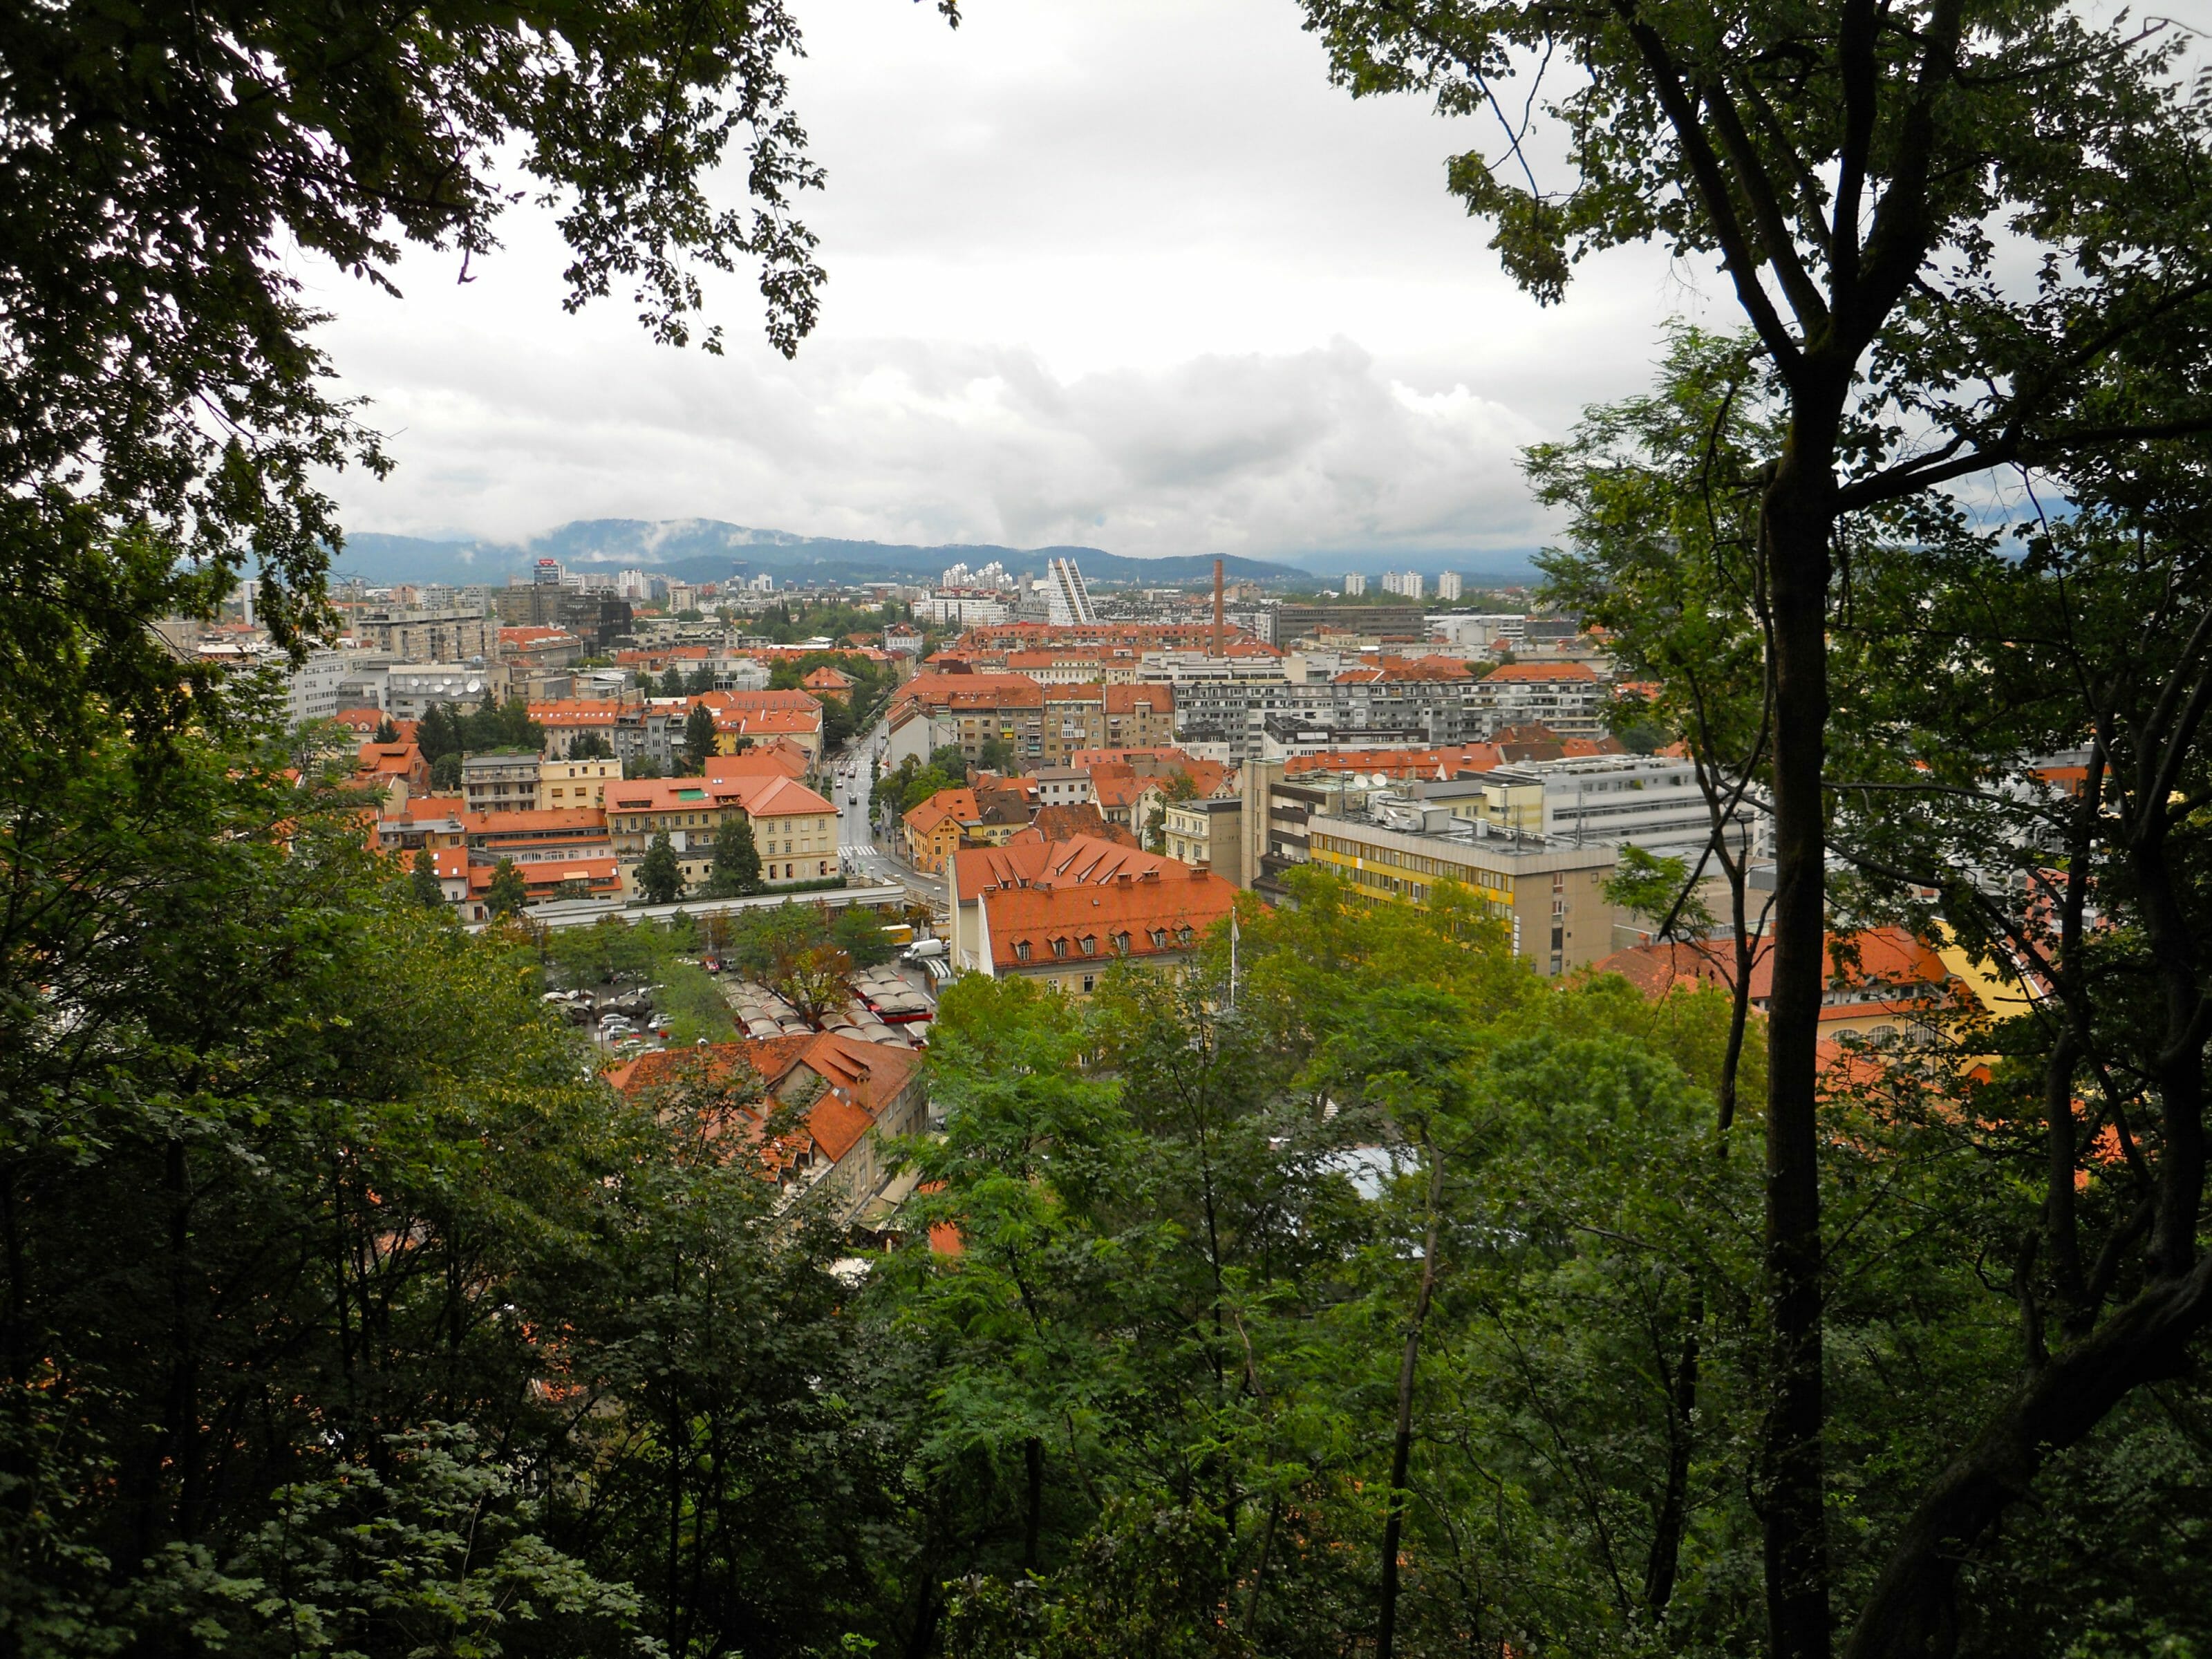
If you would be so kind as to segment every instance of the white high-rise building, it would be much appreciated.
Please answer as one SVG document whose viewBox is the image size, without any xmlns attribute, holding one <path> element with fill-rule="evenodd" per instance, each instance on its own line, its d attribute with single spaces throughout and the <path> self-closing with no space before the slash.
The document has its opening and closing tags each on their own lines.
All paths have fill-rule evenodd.
<svg viewBox="0 0 2212 1659">
<path fill-rule="evenodd" d="M 1425 580 L 1418 571 L 1386 573 L 1382 579 L 1383 590 L 1388 592 L 1417 600 L 1424 596 Z"/>
<path fill-rule="evenodd" d="M 1060 627 L 1095 625 L 1098 619 L 1080 573 L 1073 558 L 1055 558 L 1048 561 L 1047 577 L 1048 618 L 1051 624 Z"/>
<path fill-rule="evenodd" d="M 1366 590 L 1366 578 L 1358 573 L 1346 573 L 1343 579 L 1342 594 L 1346 597 L 1363 596 Z"/>
<path fill-rule="evenodd" d="M 1455 572 L 1444 572 L 1438 576 L 1437 596 L 1442 601 L 1459 601 L 1462 596 L 1462 583 L 1461 575 Z"/>
</svg>

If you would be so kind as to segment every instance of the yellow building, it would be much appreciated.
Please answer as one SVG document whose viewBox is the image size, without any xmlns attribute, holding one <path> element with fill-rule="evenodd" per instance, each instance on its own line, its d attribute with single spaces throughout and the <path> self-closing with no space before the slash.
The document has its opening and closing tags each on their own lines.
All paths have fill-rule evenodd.
<svg viewBox="0 0 2212 1659">
<path fill-rule="evenodd" d="M 541 761 L 538 768 L 539 802 L 546 809 L 559 810 L 574 807 L 604 808 L 606 787 L 622 781 L 622 763 L 611 758 L 581 760 Z"/>
</svg>

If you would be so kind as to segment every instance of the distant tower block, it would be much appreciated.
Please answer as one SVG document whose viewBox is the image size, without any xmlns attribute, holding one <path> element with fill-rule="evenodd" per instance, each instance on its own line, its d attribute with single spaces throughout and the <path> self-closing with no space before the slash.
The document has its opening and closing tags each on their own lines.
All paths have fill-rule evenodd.
<svg viewBox="0 0 2212 1659">
<path fill-rule="evenodd" d="M 1047 577 L 1048 616 L 1051 624 L 1060 627 L 1096 625 L 1098 617 L 1079 570 L 1072 558 L 1054 558 L 1048 562 Z"/>
</svg>

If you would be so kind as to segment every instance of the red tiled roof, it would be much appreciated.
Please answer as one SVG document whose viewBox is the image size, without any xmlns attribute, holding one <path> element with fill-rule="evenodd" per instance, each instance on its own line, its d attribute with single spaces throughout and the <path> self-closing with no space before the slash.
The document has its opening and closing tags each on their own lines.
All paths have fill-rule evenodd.
<svg viewBox="0 0 2212 1659">
<path fill-rule="evenodd" d="M 738 755 L 708 757 L 704 773 L 708 781 L 723 781 L 747 776 L 778 775 L 795 778 L 804 775 L 809 764 L 804 750 L 787 738 L 771 738 L 755 744 Z"/>
<path fill-rule="evenodd" d="M 1036 842 L 1065 842 L 1083 838 L 1102 841 L 1133 848 L 1139 846 L 1136 838 L 1123 826 L 1108 822 L 1095 805 L 1086 803 L 1074 805 L 1048 805 L 1038 809 L 1030 830 L 1020 833 L 1024 837 L 1033 836 Z"/>
<path fill-rule="evenodd" d="M 770 1092 L 802 1064 L 828 1085 L 807 1109 L 809 1137 L 832 1162 L 843 1158 L 912 1081 L 922 1057 L 911 1048 L 859 1042 L 831 1033 L 816 1033 L 647 1053 L 605 1073 L 608 1082 L 626 1096 L 680 1083 L 698 1073 L 710 1081 L 726 1080 L 741 1066 L 754 1073 Z M 764 1125 L 757 1112 L 750 1114 L 742 1133 L 746 1144 L 757 1147 Z M 764 1161 L 778 1168 L 789 1156 L 770 1153 Z"/>
<path fill-rule="evenodd" d="M 1104 963 L 1122 956 L 1137 958 L 1183 951 L 1234 908 L 1237 888 L 1219 876 L 1164 860 L 1181 874 L 1168 878 L 993 888 L 978 896 L 994 967 L 1002 971 L 1088 961 Z"/>
<path fill-rule="evenodd" d="M 906 813 L 903 820 L 916 834 L 927 836 L 948 820 L 957 824 L 980 823 L 982 812 L 973 789 L 964 787 L 940 790 Z"/>
<path fill-rule="evenodd" d="M 1127 874 L 1133 880 L 1158 881 L 1189 875 L 1190 866 L 1118 842 L 1086 836 L 1051 842 L 1018 836 L 1005 848 L 963 848 L 955 855 L 956 898 L 963 902 L 992 888 L 1042 884 L 1049 886 L 1111 884 Z"/>
<path fill-rule="evenodd" d="M 1951 978 L 1937 953 L 1902 928 L 1882 926 L 1848 935 L 1828 935 L 1828 977 L 1831 991 L 1865 990 L 1866 996 L 1852 1003 L 1825 1003 L 1823 1019 L 1848 1018 L 1920 1000 Z M 1620 974 L 1655 1000 L 1680 984 L 1729 984 L 1734 972 L 1733 946 L 1720 939 L 1638 945 L 1613 953 L 1595 964 L 1598 972 Z M 1752 969 L 1750 994 L 1753 1003 L 1763 1007 L 1771 994 L 1772 960 L 1771 950 L 1757 948 Z"/>
<path fill-rule="evenodd" d="M 1595 682 L 1599 676 L 1588 665 L 1569 662 L 1550 663 L 1517 662 L 1497 666 L 1485 678 L 1487 682 L 1531 682 L 1570 681 Z"/>
</svg>

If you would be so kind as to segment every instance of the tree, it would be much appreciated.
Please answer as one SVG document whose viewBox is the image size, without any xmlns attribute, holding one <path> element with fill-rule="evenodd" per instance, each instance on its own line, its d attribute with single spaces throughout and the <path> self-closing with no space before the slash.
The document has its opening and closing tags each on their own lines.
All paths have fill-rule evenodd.
<svg viewBox="0 0 2212 1659">
<path fill-rule="evenodd" d="M 685 775 L 698 776 L 703 775 L 708 759 L 717 753 L 716 731 L 712 712 L 704 703 L 693 704 L 686 720 L 683 739 L 683 762 Z"/>
<path fill-rule="evenodd" d="M 462 786 L 463 776 L 462 755 L 456 750 L 441 754 L 431 765 L 431 778 L 433 787 L 441 793 L 450 793 L 459 791 Z"/>
<path fill-rule="evenodd" d="M 288 645 L 322 625 L 328 552 L 340 539 L 331 502 L 314 482 L 324 465 L 386 466 L 373 432 L 339 397 L 283 249 L 299 247 L 389 289 L 407 246 L 451 251 L 462 268 L 493 254 L 498 212 L 522 193 L 550 196 L 573 256 L 565 273 L 572 307 L 620 291 L 658 340 L 688 343 L 703 296 L 698 272 L 757 259 L 773 343 L 788 353 L 813 325 L 819 271 L 793 199 L 821 181 L 787 103 L 786 64 L 799 40 L 789 13 L 773 4 L 720 4 L 682 23 L 647 11 L 590 11 L 532 25 L 432 9 L 387 27 L 332 7 L 252 9 L 225 18 L 144 15 L 105 24 L 70 6 L 42 12 L 4 43 L 10 131 L 7 164 L 23 186 L 0 226 L 0 281 L 8 291 L 7 430 L 21 435 L 0 451 L 10 520 L 0 536 L 11 647 L 29 653 L 11 690 L 62 685 L 73 641 L 92 644 L 84 672 L 110 704 L 173 722 L 185 714 L 160 692 L 191 678 L 132 634 L 161 614 L 213 615 L 253 556 L 260 585 L 257 612 Z M 736 141 L 754 211 L 710 199 L 709 185 Z"/>
<path fill-rule="evenodd" d="M 659 695 L 665 698 L 677 698 L 684 695 L 683 677 L 679 669 L 672 662 L 663 673 L 658 687 Z"/>
<path fill-rule="evenodd" d="M 732 812 L 724 817 L 717 831 L 714 845 L 713 861 L 705 896 L 718 898 L 747 896 L 763 891 L 760 857 L 749 821 L 741 814 Z"/>
<path fill-rule="evenodd" d="M 399 741 L 398 729 L 387 714 L 380 720 L 371 740 L 379 745 L 395 744 Z"/>
<path fill-rule="evenodd" d="M 494 875 L 486 894 L 486 908 L 494 918 L 519 915 L 526 905 L 527 891 L 522 875 L 511 859 L 501 857 L 495 867 Z"/>
<path fill-rule="evenodd" d="M 1019 759 L 1012 744 L 1006 738 L 994 736 L 984 739 L 979 749 L 979 765 L 985 769 L 997 772 L 1004 775 L 1012 775 L 1019 770 Z"/>
<path fill-rule="evenodd" d="M 714 679 L 713 669 L 702 662 L 687 678 L 684 684 L 684 691 L 690 695 L 698 695 L 714 690 Z"/>
<path fill-rule="evenodd" d="M 444 891 L 436 872 L 434 857 L 429 850 L 417 851 L 412 864 L 410 876 L 410 890 L 417 902 L 428 907 L 442 907 L 445 902 Z"/>
<path fill-rule="evenodd" d="M 624 775 L 626 779 L 650 779 L 660 777 L 663 774 L 659 762 L 650 755 L 639 752 L 623 763 Z"/>
<path fill-rule="evenodd" d="M 1954 481 L 2004 466 L 2040 466 L 2212 422 L 2197 396 L 2154 411 L 2113 396 L 2111 376 L 2181 362 L 2204 326 L 2212 265 L 2200 240 L 2208 112 L 2181 92 L 2172 33 L 2094 25 L 2055 3 L 2002 12 L 1930 0 L 1904 13 L 1853 0 L 1815 21 L 1769 7 L 1666 15 L 1606 5 L 1478 7 L 1458 0 L 1306 0 L 1309 24 L 1328 38 L 1335 76 L 1358 94 L 1424 88 L 1452 112 L 1495 107 L 1511 137 L 1505 155 L 1454 161 L 1450 187 L 1498 228 L 1492 244 L 1512 276 L 1545 301 L 1561 298 L 1575 258 L 1612 244 L 1662 235 L 1679 250 L 1716 255 L 1782 388 L 1782 440 L 1759 487 L 1756 556 L 1768 617 L 1776 890 L 1770 1012 L 1767 1239 L 1774 1392 L 1760 1478 L 1771 1644 L 1779 1659 L 1816 1659 L 1830 1651 L 1833 1584 L 1826 1540 L 1817 1027 L 1826 976 L 1824 750 L 1831 714 L 1827 637 L 1834 574 L 1862 526 Z M 1921 1539 L 1860 1610 L 1854 1651 L 1907 1651 L 1939 1617 L 1955 1569 L 1936 1539 Z M 1565 193 L 1539 186 L 1523 118 L 1507 111 L 1498 88 L 1540 50 L 1571 53 L 1583 78 L 1553 105 L 1577 174 Z M 2022 244 L 2003 255 L 2079 276 L 2029 291 L 2000 284 L 1996 222 Z M 2054 130 L 2041 117 L 2061 102 L 2079 117 Z"/>
<path fill-rule="evenodd" d="M 649 904 L 669 904 L 682 897 L 686 884 L 666 831 L 657 833 L 637 866 L 634 878 L 639 891 Z"/>
<path fill-rule="evenodd" d="M 573 760 L 599 759 L 611 759 L 615 757 L 613 748 L 605 734 L 593 731 L 587 731 L 571 739 L 566 752 L 566 758 Z"/>
<path fill-rule="evenodd" d="M 426 760 L 434 764 L 447 755 L 458 753 L 461 745 L 451 705 L 433 704 L 426 708 L 417 726 L 416 742 Z"/>
</svg>

